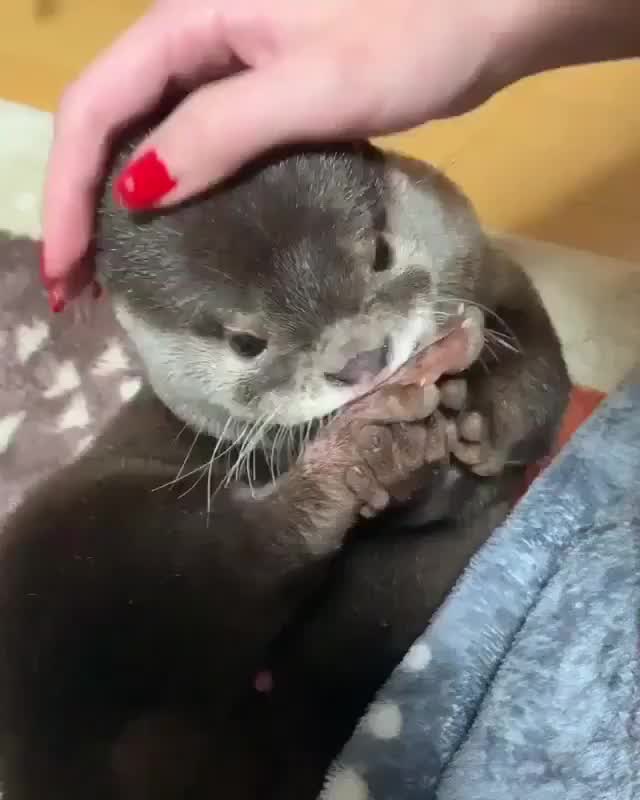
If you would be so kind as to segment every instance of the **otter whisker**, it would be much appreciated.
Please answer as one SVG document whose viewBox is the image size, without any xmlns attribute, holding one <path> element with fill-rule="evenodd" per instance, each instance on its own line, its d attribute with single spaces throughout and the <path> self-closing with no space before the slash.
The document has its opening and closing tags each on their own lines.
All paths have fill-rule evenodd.
<svg viewBox="0 0 640 800">
<path fill-rule="evenodd" d="M 256 420 L 247 428 L 242 433 L 242 440 L 236 461 L 233 467 L 226 476 L 225 483 L 227 486 L 234 477 L 239 479 L 241 474 L 245 472 L 247 481 L 252 491 L 253 491 L 251 472 L 253 462 L 254 478 L 257 472 L 256 459 L 256 450 L 263 440 L 265 431 L 268 427 L 273 419 L 279 413 L 280 405 L 271 412 L 260 417 Z"/>
<path fill-rule="evenodd" d="M 208 528 L 211 511 L 212 481 L 213 473 L 213 467 L 215 459 L 215 449 L 214 454 L 210 460 L 208 469 L 207 480 L 207 526 Z"/>
<path fill-rule="evenodd" d="M 177 473 L 175 478 L 175 482 L 179 481 L 180 478 L 198 440 L 201 434 L 204 425 L 201 425 L 195 435 L 192 443 L 188 450 L 182 463 Z"/>
<path fill-rule="evenodd" d="M 272 483 L 275 483 L 276 478 L 275 473 L 274 463 L 275 459 L 275 452 L 276 444 L 278 440 L 280 433 L 280 429 L 278 429 L 272 439 L 269 457 L 268 458 L 268 464 L 270 471 L 271 475 Z"/>
<path fill-rule="evenodd" d="M 173 440 L 174 443 L 176 443 L 187 428 L 189 424 L 185 423 L 183 425 Z"/>
<path fill-rule="evenodd" d="M 496 362 L 500 360 L 499 359 L 495 351 L 491 346 L 489 343 L 489 341 L 485 338 L 484 346 L 486 349 Z"/>
<path fill-rule="evenodd" d="M 523 351 L 519 347 L 510 340 L 510 337 L 492 329 L 487 329 L 486 334 L 493 342 L 516 354 L 519 354 Z"/>
<path fill-rule="evenodd" d="M 243 428 L 238 437 L 235 444 L 238 451 L 233 465 L 226 475 L 224 480 L 224 484 L 227 488 L 235 477 L 236 478 L 241 465 L 243 450 L 250 432 L 254 423 L 246 423 Z"/>
<path fill-rule="evenodd" d="M 178 496 L 178 499 L 182 499 L 194 489 L 196 488 L 206 473 L 207 472 L 207 468 L 210 462 L 206 462 L 200 469 L 200 474 L 197 478 L 194 483 Z"/>
<path fill-rule="evenodd" d="M 257 479 L 257 452 L 259 447 L 264 450 L 264 434 L 272 422 L 273 418 L 277 416 L 281 408 L 281 403 L 270 413 L 265 415 L 257 421 L 252 438 L 249 454 L 253 468 L 253 480 Z M 250 472 L 249 470 L 247 476 L 251 491 L 253 492 L 253 487 Z M 272 473 L 273 482 L 275 482 L 275 478 Z"/>
<path fill-rule="evenodd" d="M 494 319 L 507 333 L 516 346 L 521 347 L 517 337 L 513 331 L 503 318 L 498 313 L 479 302 L 468 298 L 461 298 L 453 296 L 442 296 L 437 298 L 437 303 L 462 304 L 472 306 L 477 308 L 482 311 L 486 315 Z"/>
<path fill-rule="evenodd" d="M 182 474 L 179 479 L 173 478 L 173 479 L 155 487 L 150 491 L 155 492 L 161 489 L 168 488 L 174 485 L 181 480 L 183 480 L 205 469 L 208 465 L 208 461 L 203 464 L 187 472 Z"/>
</svg>

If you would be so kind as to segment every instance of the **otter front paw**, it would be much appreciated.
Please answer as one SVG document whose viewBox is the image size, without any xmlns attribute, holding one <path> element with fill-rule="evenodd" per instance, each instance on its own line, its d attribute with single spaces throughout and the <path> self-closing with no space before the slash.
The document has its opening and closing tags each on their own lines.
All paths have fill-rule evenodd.
<svg viewBox="0 0 640 800">
<path fill-rule="evenodd" d="M 459 414 L 455 422 L 456 428 L 456 435 L 451 447 L 452 453 L 457 460 L 468 467 L 476 475 L 486 477 L 497 475 L 502 471 L 506 463 L 507 457 L 506 449 L 498 445 L 494 440 L 488 418 L 478 411 L 466 411 Z"/>
<path fill-rule="evenodd" d="M 439 393 L 440 406 L 447 411 L 460 412 L 464 409 L 467 401 L 468 388 L 466 379 L 462 377 L 444 378 L 438 385 Z"/>
<path fill-rule="evenodd" d="M 371 517 L 385 510 L 392 500 L 401 501 L 408 499 L 416 488 L 424 483 L 423 473 L 425 469 L 445 460 L 448 454 L 447 429 L 446 420 L 439 414 L 435 413 L 425 421 L 410 423 L 401 422 L 388 425 L 366 424 L 356 432 L 355 437 L 360 463 L 347 468 L 346 483 L 362 504 L 361 515 Z"/>
</svg>

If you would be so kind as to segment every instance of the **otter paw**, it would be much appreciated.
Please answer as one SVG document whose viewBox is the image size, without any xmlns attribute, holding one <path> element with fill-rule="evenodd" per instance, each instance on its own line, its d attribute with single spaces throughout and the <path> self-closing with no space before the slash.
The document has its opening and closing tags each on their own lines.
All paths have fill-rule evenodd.
<svg viewBox="0 0 640 800">
<path fill-rule="evenodd" d="M 365 424 L 355 433 L 356 445 L 361 463 L 348 468 L 346 476 L 347 485 L 363 504 L 362 516 L 370 517 L 383 511 L 391 501 L 407 499 L 419 484 L 419 474 L 425 467 L 443 460 L 447 457 L 448 451 L 446 425 L 444 419 L 438 414 L 434 414 L 425 421 L 417 423 L 395 423 L 388 425 Z"/>
<path fill-rule="evenodd" d="M 448 411 L 461 412 L 466 405 L 468 392 L 466 379 L 461 377 L 447 378 L 441 381 L 438 385 L 440 406 Z"/>
<path fill-rule="evenodd" d="M 369 420 L 375 423 L 412 422 L 425 420 L 436 410 L 440 402 L 440 396 L 438 388 L 434 385 L 399 385 L 391 384 L 381 386 L 372 394 L 360 400 L 347 410 L 346 415 L 349 419 L 364 421 Z"/>
<path fill-rule="evenodd" d="M 363 504 L 360 512 L 362 516 L 370 518 L 385 510 L 391 500 L 388 493 L 378 482 L 366 466 L 352 466 L 347 469 L 346 476 L 346 484 L 356 497 Z"/>
<path fill-rule="evenodd" d="M 455 440 L 452 444 L 452 452 L 455 458 L 467 466 L 474 474 L 485 477 L 493 476 L 499 474 L 505 466 L 506 460 L 506 452 L 493 444 L 489 422 L 486 417 L 477 410 L 460 413 L 456 421 L 456 435 Z"/>
</svg>

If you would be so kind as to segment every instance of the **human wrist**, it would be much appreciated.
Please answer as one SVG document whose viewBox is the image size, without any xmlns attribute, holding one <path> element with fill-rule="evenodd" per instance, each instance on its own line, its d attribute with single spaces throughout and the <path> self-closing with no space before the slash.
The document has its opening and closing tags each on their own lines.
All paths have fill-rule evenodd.
<svg viewBox="0 0 640 800">
<path fill-rule="evenodd" d="M 495 12 L 491 19 L 495 46 L 489 71 L 498 89 L 522 78 L 551 69 L 640 56 L 640 5 L 637 0 L 543 0 L 501 0 L 494 6 Z"/>
</svg>

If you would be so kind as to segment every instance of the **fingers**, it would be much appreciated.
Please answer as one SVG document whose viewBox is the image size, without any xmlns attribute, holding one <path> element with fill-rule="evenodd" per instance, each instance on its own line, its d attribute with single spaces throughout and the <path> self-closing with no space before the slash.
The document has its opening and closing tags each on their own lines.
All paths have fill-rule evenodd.
<svg viewBox="0 0 640 800">
<path fill-rule="evenodd" d="M 426 427 L 421 424 L 396 423 L 389 427 L 367 424 L 356 431 L 355 438 L 362 463 L 347 470 L 346 483 L 352 491 L 364 504 L 362 511 L 363 516 L 373 516 L 384 510 L 390 501 L 389 490 L 395 485 L 404 480 L 425 463 L 425 449 L 428 439 Z"/>
<path fill-rule="evenodd" d="M 467 394 L 467 383 L 465 378 L 455 378 L 443 381 L 439 386 L 440 396 L 440 404 L 445 408 L 452 411 L 461 411 L 465 406 Z"/>
<path fill-rule="evenodd" d="M 383 422 L 404 422 L 421 421 L 429 417 L 437 409 L 439 402 L 439 392 L 436 386 L 432 385 L 423 386 L 409 385 L 400 386 L 396 385 L 385 385 L 380 388 L 354 405 L 347 413 L 350 418 L 364 419 Z"/>
<path fill-rule="evenodd" d="M 457 437 L 451 448 L 454 455 L 458 460 L 469 467 L 471 471 L 480 476 L 487 477 L 500 473 L 504 467 L 506 459 L 506 451 L 495 447 L 492 443 L 491 432 L 487 418 L 475 410 L 460 414 L 457 423 Z"/>
<path fill-rule="evenodd" d="M 452 374 L 462 372 L 472 364 L 479 356 L 484 342 L 484 321 L 482 312 L 472 306 L 464 308 L 454 326 L 441 338 L 422 350 L 401 368 L 393 378 L 394 382 L 430 384 L 436 382 L 445 374 Z"/>
<path fill-rule="evenodd" d="M 348 136 L 353 112 L 346 103 L 341 107 L 338 98 L 346 95 L 345 87 L 335 89 L 344 74 L 339 64 L 317 49 L 307 49 L 203 86 L 190 94 L 136 149 L 127 167 L 118 178 L 116 188 L 121 204 L 133 209 L 170 205 L 196 194 L 229 176 L 249 160 L 274 147 L 304 140 Z"/>
<path fill-rule="evenodd" d="M 360 429 L 355 437 L 360 452 L 382 486 L 387 487 L 392 486 L 395 481 L 401 480 L 424 463 L 427 434 L 424 425 L 408 425 L 399 424 L 389 427 L 367 425 Z"/>
<path fill-rule="evenodd" d="M 156 107 L 171 80 L 183 81 L 201 71 L 206 60 L 208 73 L 222 72 L 233 63 L 232 56 L 222 37 L 215 37 L 199 11 L 198 19 L 183 21 L 179 30 L 167 24 L 160 13 L 152 12 L 143 17 L 127 31 L 87 69 L 79 81 L 66 92 L 56 117 L 54 139 L 49 161 L 44 194 L 43 237 L 45 245 L 43 275 L 48 285 L 63 283 L 68 297 L 73 296 L 90 278 L 90 269 L 76 270 L 85 257 L 92 234 L 97 184 L 101 179 L 113 135 L 125 124 Z M 210 38 L 205 47 L 204 34 Z"/>
<path fill-rule="evenodd" d="M 382 487 L 368 469 L 363 465 L 358 466 L 353 466 L 348 469 L 345 476 L 346 483 L 349 488 L 364 504 L 363 508 L 361 512 L 364 517 L 372 517 L 385 510 L 389 503 L 390 499 L 388 492 Z"/>
</svg>

